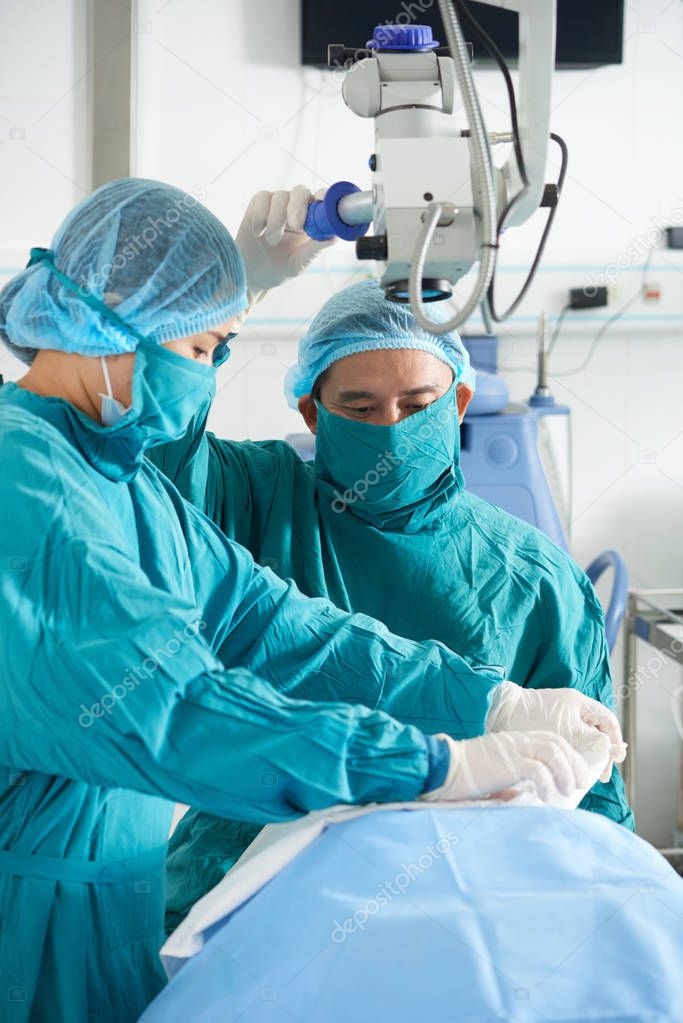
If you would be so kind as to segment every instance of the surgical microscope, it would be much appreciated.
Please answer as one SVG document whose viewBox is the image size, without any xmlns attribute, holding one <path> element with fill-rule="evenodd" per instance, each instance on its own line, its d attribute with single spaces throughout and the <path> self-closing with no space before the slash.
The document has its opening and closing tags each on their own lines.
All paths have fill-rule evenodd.
<svg viewBox="0 0 683 1023">
<path fill-rule="evenodd" d="M 478 26 L 461 0 L 438 0 L 449 46 L 441 49 L 429 26 L 379 24 L 365 48 L 355 50 L 332 44 L 328 51 L 329 66 L 346 69 L 341 91 L 345 103 L 357 116 L 374 119 L 374 148 L 369 160 L 373 187 L 363 192 L 349 181 L 332 184 L 322 200 L 312 204 L 304 227 L 311 237 L 355 239 L 357 259 L 374 260 L 377 278 L 388 299 L 410 302 L 416 321 L 437 335 L 455 330 L 483 303 L 485 323 L 501 319 L 493 309 L 492 288 L 500 235 L 506 228 L 524 223 L 542 205 L 550 206 L 552 218 L 559 192 L 556 185 L 545 186 L 552 78 L 555 48 L 555 0 L 484 0 L 492 5 L 519 12 L 519 85 L 516 99 L 505 63 L 492 40 L 479 28 L 483 41 L 506 74 L 512 125 L 511 133 L 489 134 L 484 122 L 460 17 L 477 33 Z M 478 271 L 471 293 L 451 319 L 438 325 L 430 320 L 424 303 L 453 297 L 453 286 L 477 263 Z M 501 168 L 493 165 L 492 146 L 510 142 L 512 149 Z"/>
</svg>

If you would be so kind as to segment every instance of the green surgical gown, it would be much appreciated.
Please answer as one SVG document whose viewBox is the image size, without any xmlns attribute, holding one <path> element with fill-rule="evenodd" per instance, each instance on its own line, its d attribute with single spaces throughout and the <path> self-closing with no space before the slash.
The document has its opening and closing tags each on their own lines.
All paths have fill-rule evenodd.
<svg viewBox="0 0 683 1023">
<path fill-rule="evenodd" d="M 44 399 L 9 383 L 0 389 L 0 1000 L 2 1023 L 132 1022 L 164 982 L 158 954 L 163 935 L 164 865 L 173 801 L 187 802 L 210 813 L 262 824 L 335 803 L 415 798 L 426 786 L 432 743 L 422 732 L 446 731 L 463 737 L 482 733 L 496 674 L 475 672 L 439 643 L 420 645 L 394 636 L 367 616 L 343 614 L 324 599 L 311 600 L 254 561 L 181 496 L 150 462 L 131 475 L 139 457 L 125 431 L 112 436 L 60 399 Z"/>
<path fill-rule="evenodd" d="M 149 457 L 228 535 L 247 547 L 259 563 L 294 581 L 305 594 L 328 597 L 340 608 L 366 613 L 384 622 L 393 632 L 417 640 L 438 639 L 474 664 L 500 665 L 507 678 L 533 688 L 573 687 L 612 708 L 614 701 L 602 609 L 586 575 L 542 533 L 465 490 L 458 471 L 449 490 L 390 522 L 374 523 L 334 504 L 334 490 L 286 442 L 231 442 L 203 432 L 203 418 L 197 421 L 182 440 L 153 449 Z M 176 927 L 194 902 L 219 880 L 259 830 L 251 825 L 214 819 L 194 809 L 183 818 L 169 843 L 167 929 Z M 625 798 L 622 779 L 616 768 L 609 783 L 597 783 L 581 804 L 633 829 L 633 816 Z"/>
</svg>

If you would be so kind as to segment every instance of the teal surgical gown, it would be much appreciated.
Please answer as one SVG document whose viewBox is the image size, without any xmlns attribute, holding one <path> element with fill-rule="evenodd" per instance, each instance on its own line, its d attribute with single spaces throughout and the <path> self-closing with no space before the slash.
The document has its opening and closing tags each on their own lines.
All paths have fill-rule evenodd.
<svg viewBox="0 0 683 1023">
<path fill-rule="evenodd" d="M 415 798 L 426 786 L 434 741 L 423 734 L 444 731 L 463 737 L 482 733 L 492 690 L 500 679 L 492 671 L 477 673 L 439 643 L 419 645 L 394 636 L 367 616 L 343 614 L 324 599 L 310 600 L 266 569 L 185 501 L 157 468 L 141 460 L 125 430 L 112 436 L 59 398 L 41 398 L 9 383 L 0 389 L 0 1019 L 9 1023 L 129 1022 L 136 1018 L 164 982 L 157 954 L 163 935 L 164 865 L 173 801 L 187 802 L 205 811 L 256 823 L 285 819 L 333 803 Z"/>
<path fill-rule="evenodd" d="M 392 631 L 416 640 L 436 638 L 475 664 L 500 665 L 507 678 L 534 688 L 573 687 L 612 708 L 614 702 L 602 609 L 584 572 L 539 531 L 468 492 L 457 470 L 449 489 L 386 522 L 356 516 L 352 505 L 340 513 L 333 488 L 317 473 L 315 462 L 304 462 L 286 442 L 230 442 L 204 432 L 201 417 L 182 440 L 155 449 L 149 454 L 187 497 L 198 505 L 225 533 L 247 547 L 259 563 L 294 581 L 305 594 L 328 597 L 340 608 L 366 613 L 383 621 Z M 223 876 L 259 829 L 252 825 L 211 818 L 193 809 L 181 821 L 169 845 L 167 928 L 175 928 L 195 901 Z M 597 783 L 580 805 L 633 828 L 633 820 L 616 767 L 608 784 Z"/>
</svg>

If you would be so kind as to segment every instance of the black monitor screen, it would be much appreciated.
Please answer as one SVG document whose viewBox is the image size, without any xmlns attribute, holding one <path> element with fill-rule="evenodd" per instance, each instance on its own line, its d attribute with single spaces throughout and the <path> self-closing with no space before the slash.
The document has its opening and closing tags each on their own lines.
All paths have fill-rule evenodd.
<svg viewBox="0 0 683 1023">
<path fill-rule="evenodd" d="M 353 49 L 363 47 L 371 37 L 375 26 L 381 24 L 428 24 L 443 47 L 447 44 L 436 0 L 351 0 L 302 0 L 302 63 L 308 65 L 327 66 L 327 44 L 340 42 Z M 591 67 L 622 62 L 623 20 L 623 0 L 557 0 L 557 19 L 556 68 Z M 468 6 L 472 14 L 498 45 L 505 57 L 514 62 L 518 55 L 517 14 L 508 10 L 497 9 L 483 3 L 471 2 Z M 488 60 L 488 55 L 465 25 L 463 29 L 466 38 L 473 44 L 475 59 Z"/>
</svg>

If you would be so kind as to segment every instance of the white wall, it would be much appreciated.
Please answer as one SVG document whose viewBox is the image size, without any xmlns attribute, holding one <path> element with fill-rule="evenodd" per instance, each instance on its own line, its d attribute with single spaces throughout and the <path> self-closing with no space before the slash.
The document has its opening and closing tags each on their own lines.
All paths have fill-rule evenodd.
<svg viewBox="0 0 683 1023">
<path fill-rule="evenodd" d="M 4 0 L 0 7 L 0 271 L 3 277 L 26 262 L 30 245 L 46 245 L 68 209 L 89 193 L 87 58 L 85 0 Z M 0 355 L 0 371 L 7 366 Z"/>
<path fill-rule="evenodd" d="M 340 80 L 330 73 L 299 67 L 299 0 L 139 0 L 135 16 L 137 53 L 136 174 L 165 179 L 187 189 L 201 186 L 209 206 L 234 230 L 248 198 L 256 189 L 288 187 L 302 181 L 314 189 L 345 177 L 367 186 L 366 160 L 372 146 L 372 125 L 353 116 L 340 101 Z M 554 317 L 564 302 L 567 289 L 619 261 L 612 311 L 636 290 L 651 218 L 667 221 L 683 204 L 683 140 L 679 128 L 683 75 L 683 10 L 679 2 L 639 0 L 638 10 L 627 4 L 624 65 L 594 70 L 561 72 L 555 76 L 553 128 L 566 138 L 570 151 L 569 175 L 541 274 L 517 316 L 500 331 L 502 356 L 513 398 L 524 398 L 532 388 L 531 355 L 536 317 L 542 308 Z M 683 546 L 679 539 L 683 508 L 683 417 L 680 398 L 683 361 L 683 255 L 659 247 L 647 278 L 662 287 L 662 302 L 651 307 L 638 302 L 608 334 L 586 373 L 554 379 L 556 397 L 572 406 L 574 435 L 574 551 L 581 564 L 605 547 L 616 546 L 626 555 L 634 586 L 683 586 Z M 46 244 L 60 219 L 87 188 L 87 71 L 84 0 L 6 1 L 0 8 L 0 174 L 2 222 L 0 269 L 22 266 L 31 245 Z M 281 398 L 281 383 L 307 319 L 334 290 L 367 271 L 354 262 L 352 246 L 338 244 L 303 278 L 267 297 L 247 326 L 223 375 L 212 426 L 227 436 L 266 438 L 300 428 Z M 641 827 L 652 839 L 668 843 L 678 750 L 664 692 L 679 682 L 674 668 L 644 693 Z M 544 215 L 539 213 L 530 225 L 506 235 L 500 286 L 500 304 L 520 283 Z M 567 320 L 554 364 L 556 371 L 579 364 L 605 312 Z M 505 126 L 505 96 L 496 71 L 476 73 L 491 129 Z M 11 379 L 21 371 L 9 357 L 0 353 L 0 370 Z M 26 137 L 10 139 L 11 126 L 21 127 Z M 556 173 L 557 155 L 552 152 L 548 175 Z"/>
</svg>

